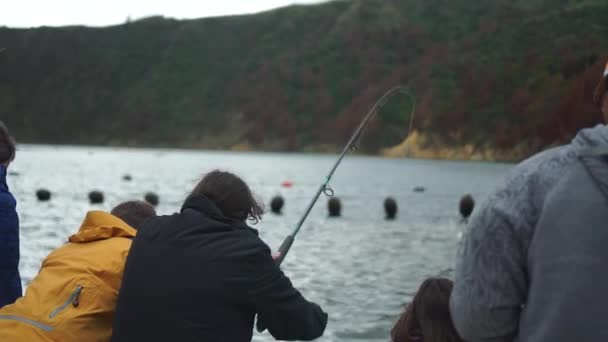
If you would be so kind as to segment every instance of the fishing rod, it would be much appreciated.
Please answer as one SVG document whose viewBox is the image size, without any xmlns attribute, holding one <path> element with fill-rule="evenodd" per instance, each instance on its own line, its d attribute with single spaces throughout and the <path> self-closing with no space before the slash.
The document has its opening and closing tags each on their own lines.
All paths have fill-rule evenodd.
<svg viewBox="0 0 608 342">
<path fill-rule="evenodd" d="M 410 119 L 410 131 L 416 103 L 415 99 L 406 87 L 402 86 L 397 86 L 386 92 L 372 107 L 363 119 L 347 143 L 339 157 L 315 194 L 303 215 L 290 235 L 288 235 L 280 246 L 278 252 L 280 253 L 275 260 L 280 266 L 294 242 L 297 235 L 301 229 L 310 212 L 314 206 L 321 194 L 324 193 L 329 197 L 333 196 L 333 190 L 328 186 L 334 173 L 347 153 L 356 147 L 355 143 L 359 140 L 364 130 L 370 121 L 377 113 L 380 108 L 384 106 L 390 97 L 395 94 L 400 93 L 407 95 L 413 99 L 412 117 Z"/>
</svg>

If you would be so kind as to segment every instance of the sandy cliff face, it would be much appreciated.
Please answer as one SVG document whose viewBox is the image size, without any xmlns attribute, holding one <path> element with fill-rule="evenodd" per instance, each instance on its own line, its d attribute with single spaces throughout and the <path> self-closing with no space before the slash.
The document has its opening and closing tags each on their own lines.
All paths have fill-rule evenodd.
<svg viewBox="0 0 608 342">
<path fill-rule="evenodd" d="M 431 159 L 454 160 L 495 161 L 519 161 L 536 152 L 534 147 L 527 143 L 523 143 L 507 150 L 500 150 L 486 146 L 473 146 L 472 144 L 454 145 L 449 145 L 436 142 L 438 139 L 432 139 L 428 134 L 417 131 L 413 131 L 401 144 L 381 150 L 381 154 L 386 157 L 399 158 L 412 158 Z"/>
</svg>

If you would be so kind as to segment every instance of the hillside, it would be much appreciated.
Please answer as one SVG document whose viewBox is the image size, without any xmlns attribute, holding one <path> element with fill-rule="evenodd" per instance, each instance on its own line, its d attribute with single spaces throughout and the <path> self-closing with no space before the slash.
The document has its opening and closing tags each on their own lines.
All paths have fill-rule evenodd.
<svg viewBox="0 0 608 342">
<path fill-rule="evenodd" d="M 289 7 L 252 15 L 177 21 L 157 16 L 106 28 L 73 27 L 24 29 L 0 28 L 0 95 L 0 119 L 5 120 L 21 142 L 232 148 L 296 151 L 331 150 L 344 143 L 365 112 L 385 90 L 399 83 L 409 85 L 418 102 L 414 122 L 425 149 L 465 147 L 472 151 L 495 150 L 495 158 L 488 154 L 485 159 L 518 159 L 548 145 L 566 141 L 580 128 L 599 122 L 599 112 L 591 103 L 591 93 L 608 53 L 608 3 L 603 0 L 484 0 L 340 0 L 318 5 Z M 369 130 L 361 147 L 370 154 L 400 143 L 407 133 L 411 106 L 408 99 L 397 98 L 387 104 Z"/>
</svg>

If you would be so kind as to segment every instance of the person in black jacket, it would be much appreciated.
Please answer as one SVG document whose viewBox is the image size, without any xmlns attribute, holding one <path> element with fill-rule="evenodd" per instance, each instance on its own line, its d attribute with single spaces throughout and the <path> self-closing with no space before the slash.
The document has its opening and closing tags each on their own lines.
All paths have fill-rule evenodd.
<svg viewBox="0 0 608 342">
<path fill-rule="evenodd" d="M 257 223 L 264 211 L 256 202 L 248 186 L 238 177 L 228 172 L 214 171 L 204 177 L 186 200 L 180 213 L 150 219 L 145 223 L 134 240 L 125 267 L 124 276 L 117 304 L 112 342 L 130 341 L 231 342 L 251 341 L 255 315 L 260 326 L 265 327 L 276 340 L 313 340 L 323 335 L 327 322 L 327 316 L 318 305 L 307 301 L 293 286 L 274 261 L 269 248 L 258 236 L 258 232 L 244 223 L 249 219 Z"/>
</svg>

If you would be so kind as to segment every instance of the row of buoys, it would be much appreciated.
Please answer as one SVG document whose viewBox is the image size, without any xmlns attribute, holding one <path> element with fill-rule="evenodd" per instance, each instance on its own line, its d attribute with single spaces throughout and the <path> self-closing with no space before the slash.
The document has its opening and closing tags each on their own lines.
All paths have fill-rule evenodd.
<svg viewBox="0 0 608 342">
<path fill-rule="evenodd" d="M 464 219 L 468 219 L 474 210 L 475 202 L 471 195 L 467 194 L 460 199 L 459 208 L 460 213 Z M 383 203 L 386 215 L 386 219 L 390 220 L 395 219 L 398 211 L 398 206 L 396 200 L 391 197 L 387 197 Z M 327 206 L 330 217 L 337 217 L 341 216 L 342 205 L 339 198 L 333 197 L 329 199 Z M 286 200 L 281 196 L 276 196 L 272 198 L 270 205 L 271 211 L 276 214 L 281 214 Z M 105 198 L 103 192 L 97 190 L 93 190 L 88 194 L 89 200 L 91 204 L 99 204 L 103 203 Z M 52 198 L 50 190 L 45 189 L 40 189 L 36 191 L 36 196 L 40 202 L 48 201 Z M 159 196 L 155 193 L 149 192 L 144 195 L 144 200 L 154 206 L 159 205 Z"/>
<path fill-rule="evenodd" d="M 100 204 L 104 202 L 104 195 L 101 191 L 95 190 L 93 191 L 92 191 L 88 194 L 89 200 L 91 204 Z"/>
<path fill-rule="evenodd" d="M 280 214 L 282 213 L 282 209 L 284 205 L 284 201 L 283 197 L 279 196 L 274 196 L 276 197 L 273 197 L 270 204 L 271 210 L 272 212 L 276 214 Z"/>
<path fill-rule="evenodd" d="M 460 199 L 459 208 L 460 213 L 464 219 L 468 219 L 474 210 L 475 202 L 473 198 L 469 193 Z M 383 203 L 387 221 L 395 219 L 398 211 L 398 206 L 396 200 L 391 197 L 387 197 Z M 342 205 L 339 198 L 333 197 L 329 199 L 327 206 L 329 217 L 337 217 L 341 216 Z M 272 198 L 270 205 L 272 213 L 281 214 L 285 201 L 282 196 L 276 196 Z"/>
<path fill-rule="evenodd" d="M 90 204 L 102 204 L 105 199 L 104 193 L 98 190 L 94 190 L 89 192 L 88 196 Z M 50 191 L 46 189 L 40 189 L 36 191 L 36 195 L 37 199 L 41 202 L 46 202 L 51 200 L 52 195 Z M 144 200 L 150 204 L 156 207 L 159 203 L 159 196 L 155 193 L 149 192 L 144 195 Z"/>
<path fill-rule="evenodd" d="M 151 192 L 147 192 L 144 197 L 145 201 L 154 206 L 157 206 L 159 203 L 159 196 L 156 194 Z"/>
<path fill-rule="evenodd" d="M 341 216 L 341 213 L 342 207 L 340 199 L 335 197 L 331 197 L 328 202 L 328 208 L 329 216 L 332 217 L 337 217 Z"/>
<path fill-rule="evenodd" d="M 474 210 L 475 202 L 473 198 L 469 193 L 461 198 L 459 205 L 459 210 L 461 214 L 464 219 L 468 219 Z"/>
<path fill-rule="evenodd" d="M 36 195 L 39 201 L 49 201 L 51 198 L 51 192 L 45 189 L 40 189 L 36 191 Z"/>
<path fill-rule="evenodd" d="M 330 217 L 337 217 L 341 216 L 341 212 L 342 208 L 341 201 L 335 197 L 331 197 L 328 202 L 328 211 Z M 391 197 L 389 197 L 385 200 L 384 205 L 387 219 L 393 219 L 396 217 L 397 209 L 397 202 Z M 272 212 L 276 214 L 281 214 L 285 202 L 283 196 L 276 196 L 272 198 L 270 205 Z"/>
<path fill-rule="evenodd" d="M 384 203 L 384 207 L 386 215 L 386 219 L 390 220 L 395 219 L 398 210 L 397 203 L 395 199 L 391 197 L 389 197 L 385 199 Z"/>
</svg>

